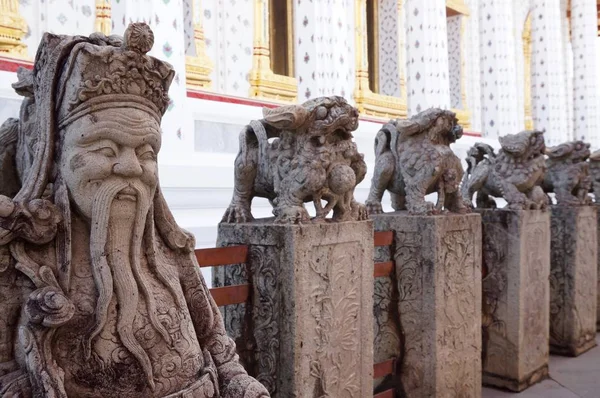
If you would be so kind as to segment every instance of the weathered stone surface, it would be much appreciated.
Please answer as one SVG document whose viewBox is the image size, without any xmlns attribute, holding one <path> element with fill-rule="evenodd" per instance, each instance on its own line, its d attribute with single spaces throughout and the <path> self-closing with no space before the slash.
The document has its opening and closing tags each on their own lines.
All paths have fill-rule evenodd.
<svg viewBox="0 0 600 398">
<path fill-rule="evenodd" d="M 240 134 L 240 148 L 235 161 L 235 181 L 233 198 L 223 217 L 224 222 L 247 222 L 252 220 L 251 203 L 253 197 L 266 197 L 272 204 L 276 222 L 285 223 L 309 223 L 309 215 L 304 206 L 304 202 L 313 202 L 316 210 L 316 220 L 321 221 L 333 210 L 332 220 L 339 221 L 366 220 L 367 214 L 365 206 L 357 203 L 354 198 L 354 188 L 365 178 L 366 164 L 352 139 L 352 133 L 358 126 L 358 111 L 342 97 L 332 96 L 313 99 L 301 105 L 290 105 L 272 109 L 264 108 L 264 118 L 246 125 Z M 322 200 L 328 202 L 323 208 Z"/>
<path fill-rule="evenodd" d="M 413 116 L 409 119 L 401 119 L 393 120 L 383 126 L 376 136 L 375 143 L 375 155 L 376 159 L 369 196 L 366 203 L 370 215 L 382 213 L 381 200 L 386 189 L 390 192 L 393 210 L 407 210 L 412 214 L 428 215 L 440 213 L 443 209 L 458 213 L 466 213 L 468 209 L 459 192 L 459 187 L 463 174 L 463 170 L 460 160 L 451 150 L 450 144 L 462 137 L 463 130 L 453 112 L 436 108 L 431 108 Z M 425 196 L 434 192 L 438 193 L 438 200 L 435 206 L 425 200 Z"/>
<path fill-rule="evenodd" d="M 590 144 L 580 141 L 572 141 L 547 149 L 546 153 L 549 157 L 546 161 L 547 171 L 542 186 L 545 192 L 551 193 L 555 193 L 556 201 L 557 205 L 569 205 L 574 206 L 587 205 L 591 203 L 591 198 L 588 194 L 592 187 L 592 182 L 589 172 L 589 163 L 586 161 L 590 155 Z"/>
<path fill-rule="evenodd" d="M 517 391 L 521 391 L 547 377 L 549 356 L 549 335 L 550 291 L 548 279 L 550 274 L 550 213 L 537 210 L 518 211 L 502 209 L 498 210 L 478 210 L 482 217 L 483 233 L 483 335 L 483 384 Z"/>
<path fill-rule="evenodd" d="M 11 144 L 0 148 L 0 181 L 19 185 L 1 188 L 0 202 L 0 397 L 90 397 L 155 398 L 206 397 L 252 398 L 269 397 L 265 388 L 247 374 L 238 361 L 234 342 L 226 334 L 222 319 L 195 261 L 193 238 L 177 226 L 162 194 L 158 179 L 157 157 L 161 140 L 160 121 L 169 104 L 168 91 L 174 72 L 170 65 L 147 55 L 153 44 L 153 33 L 145 23 L 134 23 L 126 30 L 124 38 L 95 34 L 88 37 L 45 34 L 38 50 L 33 70 L 22 69 L 14 89 L 25 97 L 18 122 L 14 120 L 0 126 L 0 142 Z"/>
<path fill-rule="evenodd" d="M 595 346 L 597 291 L 597 216 L 595 206 L 552 206 L 551 231 L 550 320 L 550 352 L 556 354 L 576 356 Z"/>
<path fill-rule="evenodd" d="M 237 224 L 223 223 L 219 224 L 218 246 L 245 244 L 251 247 L 246 273 L 252 287 L 252 299 L 242 316 L 239 308 L 224 310 L 225 323 L 230 334 L 241 336 L 238 342 L 238 351 L 249 372 L 265 385 L 274 397 L 290 397 L 309 398 L 325 396 L 362 398 L 373 395 L 373 230 L 371 221 L 293 225 L 275 224 L 272 219 Z M 216 268 L 215 281 L 219 283 L 238 283 L 246 278 L 237 266 Z"/>
<path fill-rule="evenodd" d="M 401 390 L 408 397 L 481 397 L 481 219 L 478 214 L 437 216 L 412 216 L 403 211 L 372 216 L 376 231 L 395 231 L 394 256 L 396 271 L 396 281 L 399 297 L 399 309 L 402 341 Z"/>
<path fill-rule="evenodd" d="M 477 143 L 468 151 L 467 162 L 468 167 L 461 188 L 461 193 L 466 204 L 472 205 L 473 194 L 477 191 L 477 208 L 496 208 L 496 203 L 491 196 L 504 198 L 508 204 L 508 208 L 516 210 L 545 209 L 549 201 L 540 185 L 543 181 L 546 167 L 544 154 L 545 150 L 545 143 L 542 131 L 524 131 L 517 134 L 508 135 L 498 138 L 502 147 L 497 156 L 491 146 L 481 143 Z"/>
<path fill-rule="evenodd" d="M 597 150 L 590 155 L 589 160 L 589 169 L 590 175 L 592 179 L 592 188 L 594 196 L 594 203 L 596 204 L 596 208 L 598 212 L 598 246 L 600 251 L 600 150 Z M 600 254 L 598 258 L 599 263 L 598 268 L 599 281 L 598 282 L 598 290 L 597 313 L 597 331 L 600 331 Z"/>
</svg>

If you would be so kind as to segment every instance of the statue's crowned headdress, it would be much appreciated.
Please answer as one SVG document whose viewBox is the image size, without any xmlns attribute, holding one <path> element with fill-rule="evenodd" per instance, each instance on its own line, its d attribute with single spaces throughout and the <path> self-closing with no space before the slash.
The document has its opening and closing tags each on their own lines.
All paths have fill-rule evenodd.
<svg viewBox="0 0 600 398">
<path fill-rule="evenodd" d="M 73 120 L 92 111 L 118 106 L 134 107 L 146 111 L 155 117 L 158 123 L 169 105 L 168 89 L 174 75 L 171 65 L 145 54 L 152 48 L 154 41 L 153 33 L 149 26 L 143 23 L 133 23 L 126 31 L 120 46 L 99 46 L 93 43 L 83 43 L 74 48 L 64 68 L 60 81 L 57 99 L 62 100 L 59 110 L 59 127 L 69 124 Z"/>
</svg>

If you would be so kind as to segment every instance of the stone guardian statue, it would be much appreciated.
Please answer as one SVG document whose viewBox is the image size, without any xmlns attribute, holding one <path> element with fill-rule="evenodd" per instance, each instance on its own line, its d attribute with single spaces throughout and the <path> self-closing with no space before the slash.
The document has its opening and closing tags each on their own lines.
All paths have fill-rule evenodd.
<svg viewBox="0 0 600 398">
<path fill-rule="evenodd" d="M 456 213 L 466 213 L 468 209 L 459 193 L 459 187 L 463 172 L 460 160 L 453 152 L 449 145 L 462 137 L 463 130 L 453 112 L 436 108 L 430 108 L 407 119 L 393 120 L 383 126 L 376 136 L 375 143 L 375 167 L 371 183 L 371 188 L 366 204 L 369 214 L 382 214 L 381 202 L 384 192 L 389 191 L 394 210 L 408 210 L 409 214 L 420 215 L 438 214 L 445 210 Z M 438 196 L 437 205 L 425 201 L 425 195 L 436 192 Z"/>
<path fill-rule="evenodd" d="M 153 44 L 153 32 L 145 23 L 133 23 L 125 32 L 124 38 L 94 34 L 89 37 L 44 34 L 32 71 L 21 69 L 14 89 L 24 97 L 19 120 L 10 119 L 0 127 L 0 182 L 0 311 L 0 397 L 141 397 L 228 397 L 235 398 L 268 397 L 267 391 L 240 366 L 234 343 L 226 334 L 219 311 L 194 260 L 194 238 L 178 227 L 162 195 L 158 179 L 157 157 L 161 144 L 160 121 L 168 105 L 168 88 L 175 74 L 170 65 L 147 55 Z"/>
<path fill-rule="evenodd" d="M 481 143 L 477 143 L 467 152 L 467 169 L 461 188 L 463 199 L 466 203 L 471 204 L 473 195 L 477 191 L 477 208 L 496 208 L 496 203 L 490 196 L 504 198 L 508 204 L 508 208 L 515 210 L 546 209 L 548 205 L 548 199 L 541 186 L 544 179 L 546 169 L 544 153 L 546 149 L 543 131 L 524 131 L 517 134 L 510 134 L 499 138 L 501 149 L 497 155 L 491 146 Z"/>
</svg>

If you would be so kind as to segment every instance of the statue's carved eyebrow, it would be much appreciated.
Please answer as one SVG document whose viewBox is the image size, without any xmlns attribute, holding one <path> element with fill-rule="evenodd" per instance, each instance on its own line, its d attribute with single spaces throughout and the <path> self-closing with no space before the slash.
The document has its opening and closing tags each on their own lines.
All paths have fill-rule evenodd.
<svg viewBox="0 0 600 398">
<path fill-rule="evenodd" d="M 121 145 L 125 145 L 133 147 L 137 147 L 146 143 L 152 146 L 156 152 L 160 147 L 160 133 L 156 126 L 150 123 L 146 123 L 142 122 L 134 128 L 129 127 L 117 122 L 109 121 L 103 121 L 90 126 L 89 130 L 82 133 L 82 137 L 77 140 L 80 145 L 86 145 L 102 139 L 108 139 Z"/>
</svg>

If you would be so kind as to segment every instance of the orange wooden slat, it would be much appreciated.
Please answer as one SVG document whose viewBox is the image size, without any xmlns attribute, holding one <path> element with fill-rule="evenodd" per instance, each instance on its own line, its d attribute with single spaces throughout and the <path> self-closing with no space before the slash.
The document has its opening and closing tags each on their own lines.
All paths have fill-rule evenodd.
<svg viewBox="0 0 600 398">
<path fill-rule="evenodd" d="M 392 244 L 394 235 L 393 236 L 393 231 L 381 231 L 377 232 L 374 232 L 374 245 L 375 247 L 380 246 L 388 246 Z"/>
<path fill-rule="evenodd" d="M 221 287 L 214 288 L 210 289 L 210 292 L 218 307 L 227 305 L 244 303 L 248 300 L 249 294 L 249 285 L 246 284 L 242 285 L 236 285 Z"/>
<path fill-rule="evenodd" d="M 383 392 L 377 394 L 372 398 L 394 398 L 394 389 L 390 389 Z"/>
<path fill-rule="evenodd" d="M 374 375 L 373 378 L 376 379 L 386 376 L 393 373 L 394 369 L 395 359 L 391 359 L 386 361 L 375 364 L 373 370 Z"/>
<path fill-rule="evenodd" d="M 248 246 L 241 245 L 239 246 L 231 246 L 218 248 L 200 249 L 195 250 L 195 255 L 200 267 L 204 267 L 235 264 L 246 263 L 248 251 Z"/>
<path fill-rule="evenodd" d="M 394 268 L 394 263 L 393 261 L 389 261 L 387 262 L 375 263 L 374 266 L 374 277 L 377 278 L 377 277 L 390 276 Z"/>
</svg>

